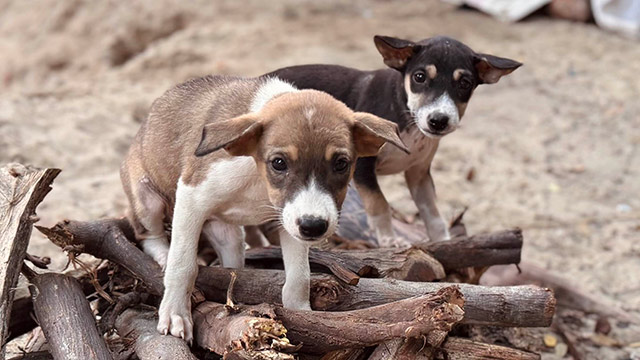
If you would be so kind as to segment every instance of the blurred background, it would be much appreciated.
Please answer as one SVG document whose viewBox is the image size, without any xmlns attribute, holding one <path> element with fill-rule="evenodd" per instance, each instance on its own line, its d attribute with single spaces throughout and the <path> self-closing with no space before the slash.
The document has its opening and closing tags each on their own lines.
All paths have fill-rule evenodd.
<svg viewBox="0 0 640 360">
<path fill-rule="evenodd" d="M 375 33 L 418 40 L 440 34 L 456 38 L 475 50 L 521 61 L 524 66 L 494 85 L 480 85 L 469 105 L 460 129 L 442 140 L 433 169 L 441 212 L 449 219 L 468 206 L 465 218 L 469 234 L 520 226 L 525 236 L 523 259 L 573 280 L 587 292 L 617 302 L 628 311 L 640 312 L 640 43 L 629 36 L 607 30 L 591 21 L 590 12 L 551 10 L 551 14 L 581 21 L 552 18 L 547 7 L 516 22 L 505 21 L 505 12 L 497 18 L 479 10 L 433 0 L 377 1 L 306 1 L 298 0 L 192 1 L 144 0 L 130 1 L 0 1 L 0 163 L 17 162 L 63 169 L 39 211 L 41 225 L 51 225 L 64 218 L 83 220 L 123 215 L 126 203 L 118 175 L 119 164 L 152 101 L 175 83 L 206 74 L 231 74 L 254 76 L 285 66 L 309 63 L 334 63 L 362 69 L 378 69 L 384 66 L 372 40 Z M 393 206 L 409 216 L 416 212 L 401 175 L 384 178 L 384 191 Z M 67 257 L 35 231 L 29 252 L 53 257 L 53 269 L 63 268 Z"/>
</svg>

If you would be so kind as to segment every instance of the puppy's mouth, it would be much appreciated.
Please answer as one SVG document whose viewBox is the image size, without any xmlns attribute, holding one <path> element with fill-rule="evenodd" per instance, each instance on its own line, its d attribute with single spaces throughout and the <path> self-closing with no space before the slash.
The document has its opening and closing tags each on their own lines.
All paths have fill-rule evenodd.
<svg viewBox="0 0 640 360">
<path fill-rule="evenodd" d="M 454 131 L 456 129 L 451 129 L 447 128 L 447 129 L 440 131 L 436 131 L 429 129 L 424 129 L 419 126 L 418 127 L 418 128 L 422 134 L 426 136 L 431 138 L 438 139 L 443 137 Z"/>
<path fill-rule="evenodd" d="M 307 237 L 300 235 L 295 235 L 294 237 L 298 240 L 306 243 L 313 244 L 318 243 L 330 237 L 330 233 L 326 235 L 321 237 Z"/>
</svg>

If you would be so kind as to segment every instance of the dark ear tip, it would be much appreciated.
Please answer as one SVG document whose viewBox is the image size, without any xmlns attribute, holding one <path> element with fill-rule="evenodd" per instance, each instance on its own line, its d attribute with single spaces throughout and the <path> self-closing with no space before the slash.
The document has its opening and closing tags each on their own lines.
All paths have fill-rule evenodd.
<svg viewBox="0 0 640 360">
<path fill-rule="evenodd" d="M 374 44 L 378 47 L 386 45 L 389 45 L 388 41 L 385 38 L 387 37 L 380 35 L 375 35 L 373 39 L 374 39 Z"/>
</svg>

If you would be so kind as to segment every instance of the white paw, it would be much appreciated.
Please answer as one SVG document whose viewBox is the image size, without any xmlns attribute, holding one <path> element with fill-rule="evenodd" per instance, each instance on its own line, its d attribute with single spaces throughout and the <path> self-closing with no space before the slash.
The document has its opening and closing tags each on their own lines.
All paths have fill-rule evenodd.
<svg viewBox="0 0 640 360">
<path fill-rule="evenodd" d="M 309 300 L 303 301 L 305 300 L 299 301 L 289 301 L 283 300 L 283 305 L 285 308 L 297 310 L 311 310 L 311 308 Z"/>
<path fill-rule="evenodd" d="M 163 271 L 166 270 L 168 254 L 168 250 L 166 253 L 162 254 L 157 254 L 156 256 L 152 256 L 152 257 L 161 267 Z"/>
<path fill-rule="evenodd" d="M 162 268 L 164 271 L 166 268 L 168 255 L 169 251 L 169 247 L 167 244 L 165 239 L 147 239 L 142 242 L 142 247 L 144 252 L 152 257 Z"/>
<path fill-rule="evenodd" d="M 188 296 L 186 299 L 181 299 L 173 300 L 165 291 L 165 297 L 162 301 L 159 310 L 159 317 L 157 329 L 163 335 L 171 334 L 173 336 L 181 338 L 190 343 L 193 341 L 193 324 L 190 309 L 190 300 Z"/>
<path fill-rule="evenodd" d="M 426 222 L 429 239 L 432 241 L 443 241 L 450 240 L 451 238 L 446 224 L 442 218 L 438 218 L 433 220 Z"/>
<path fill-rule="evenodd" d="M 396 236 L 386 236 L 378 239 L 378 243 L 379 247 L 383 248 L 394 247 L 407 247 L 412 245 L 407 241 L 403 239 L 395 237 Z"/>
<path fill-rule="evenodd" d="M 309 300 L 310 294 L 308 281 L 306 285 L 290 286 L 286 283 L 283 288 L 282 294 L 283 306 L 286 308 L 298 310 L 311 310 L 310 302 Z"/>
</svg>

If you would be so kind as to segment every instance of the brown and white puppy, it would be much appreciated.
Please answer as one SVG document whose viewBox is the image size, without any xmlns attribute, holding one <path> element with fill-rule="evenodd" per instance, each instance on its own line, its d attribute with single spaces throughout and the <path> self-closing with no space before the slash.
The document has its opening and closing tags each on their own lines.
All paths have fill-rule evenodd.
<svg viewBox="0 0 640 360">
<path fill-rule="evenodd" d="M 354 112 L 324 92 L 298 89 L 276 78 L 253 79 L 219 76 L 208 76 L 187 82 L 170 90 L 154 102 L 149 116 L 139 131 L 121 168 L 121 177 L 131 205 L 130 219 L 143 249 L 165 268 L 165 291 L 159 310 L 158 330 L 190 341 L 192 337 L 190 298 L 197 271 L 196 260 L 198 239 L 202 233 L 217 251 L 223 267 L 241 268 L 244 264 L 244 234 L 242 226 L 257 225 L 274 219 L 281 224 L 279 233 L 286 273 L 286 280 L 282 293 L 284 307 L 310 310 L 308 246 L 332 234 L 337 227 L 339 212 L 358 157 L 376 155 L 386 140 L 406 151 L 395 124 L 367 113 Z M 172 241 L 169 247 L 163 224 L 164 220 L 172 220 Z"/>
</svg>

